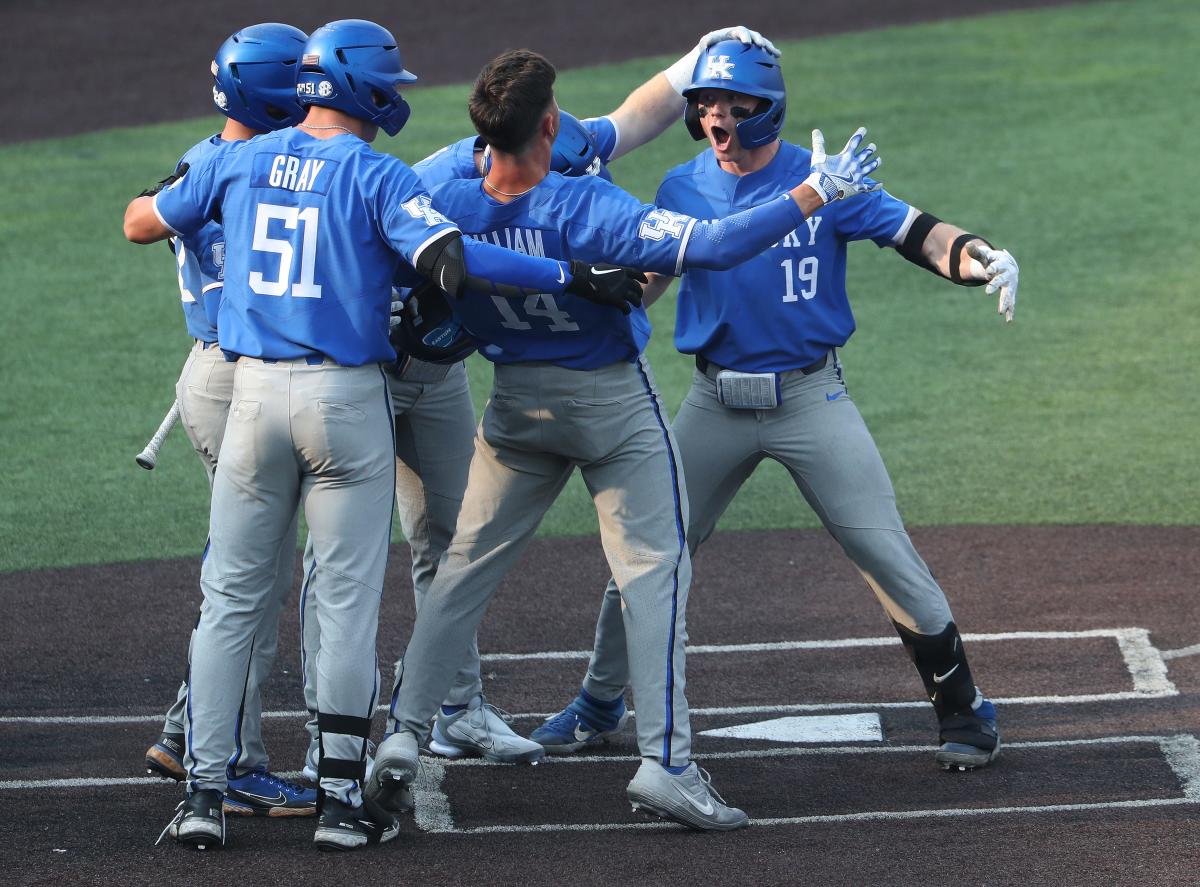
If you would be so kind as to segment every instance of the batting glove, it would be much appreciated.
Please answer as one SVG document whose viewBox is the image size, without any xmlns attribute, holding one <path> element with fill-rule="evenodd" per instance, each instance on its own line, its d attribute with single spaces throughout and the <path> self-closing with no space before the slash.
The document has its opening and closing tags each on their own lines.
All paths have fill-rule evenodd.
<svg viewBox="0 0 1200 887">
<path fill-rule="evenodd" d="M 138 197 L 153 197 L 163 190 L 171 187 L 174 183 L 185 175 L 191 166 L 187 163 L 181 163 L 172 174 L 150 187 L 139 193 Z"/>
<path fill-rule="evenodd" d="M 705 35 L 692 50 L 663 72 L 676 92 L 682 95 L 692 81 L 695 69 L 700 57 L 708 47 L 726 40 L 737 40 L 746 45 L 758 46 L 777 58 L 782 54 L 770 41 L 758 32 L 741 26 L 715 30 Z"/>
<path fill-rule="evenodd" d="M 1019 280 L 1019 267 L 1013 256 L 1006 250 L 994 250 L 978 240 L 967 246 L 967 252 L 973 259 L 970 269 L 973 279 L 987 279 L 985 292 L 992 295 L 999 290 L 999 297 L 997 313 L 1004 314 L 1007 323 L 1013 320 Z"/>
<path fill-rule="evenodd" d="M 574 294 L 593 302 L 618 308 L 628 316 L 632 306 L 641 307 L 643 286 L 648 280 L 641 272 L 614 265 L 600 263 L 593 265 L 572 259 L 568 268 L 573 279 L 564 287 L 565 292 Z"/>
<path fill-rule="evenodd" d="M 867 131 L 865 127 L 860 127 L 851 137 L 841 153 L 831 156 L 826 155 L 823 133 L 818 129 L 812 131 L 811 175 L 803 182 L 815 190 L 825 204 L 879 189 L 882 184 L 866 177 L 881 165 L 882 159 L 873 156 L 877 146 L 872 142 L 860 151 L 859 147 Z"/>
</svg>

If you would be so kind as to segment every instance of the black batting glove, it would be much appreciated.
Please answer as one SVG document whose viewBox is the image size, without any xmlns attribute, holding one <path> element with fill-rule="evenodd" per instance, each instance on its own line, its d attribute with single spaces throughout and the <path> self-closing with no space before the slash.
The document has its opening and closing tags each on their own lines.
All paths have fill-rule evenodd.
<svg viewBox="0 0 1200 887">
<path fill-rule="evenodd" d="M 189 163 L 181 163 L 172 174 L 158 182 L 157 184 L 141 192 L 137 197 L 152 197 L 164 189 L 169 187 L 186 174 L 190 167 Z"/>
<path fill-rule="evenodd" d="M 639 271 L 604 263 L 591 264 L 572 259 L 568 269 L 573 278 L 563 290 L 596 303 L 618 308 L 628 316 L 633 306 L 641 307 L 643 286 L 647 281 L 646 276 Z"/>
</svg>

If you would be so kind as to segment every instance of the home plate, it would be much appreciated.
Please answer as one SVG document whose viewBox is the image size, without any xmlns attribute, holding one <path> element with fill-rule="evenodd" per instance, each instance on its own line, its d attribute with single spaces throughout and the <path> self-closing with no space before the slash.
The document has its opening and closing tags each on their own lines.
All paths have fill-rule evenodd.
<svg viewBox="0 0 1200 887">
<path fill-rule="evenodd" d="M 737 739 L 754 739 L 793 743 L 882 741 L 883 737 L 879 716 L 875 713 L 820 716 L 793 716 L 704 731 L 699 735 Z"/>
</svg>

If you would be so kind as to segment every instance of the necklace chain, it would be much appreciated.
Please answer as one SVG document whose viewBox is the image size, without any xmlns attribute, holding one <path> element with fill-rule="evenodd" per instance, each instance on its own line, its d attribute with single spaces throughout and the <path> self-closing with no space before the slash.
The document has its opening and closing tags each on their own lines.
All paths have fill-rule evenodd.
<svg viewBox="0 0 1200 887">
<path fill-rule="evenodd" d="M 353 131 L 343 126 L 337 125 L 314 125 L 301 122 L 297 126 L 312 130 L 340 130 L 348 134 L 354 135 Z"/>
<path fill-rule="evenodd" d="M 536 184 L 520 192 L 514 193 L 505 192 L 494 186 L 485 176 L 483 183 L 494 192 L 503 196 L 514 198 L 520 197 L 528 193 L 538 186 Z"/>
</svg>

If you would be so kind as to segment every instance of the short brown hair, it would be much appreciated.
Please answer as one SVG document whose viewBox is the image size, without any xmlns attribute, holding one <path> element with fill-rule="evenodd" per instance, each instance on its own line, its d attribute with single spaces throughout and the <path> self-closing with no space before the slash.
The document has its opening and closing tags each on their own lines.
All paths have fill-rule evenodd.
<svg viewBox="0 0 1200 887">
<path fill-rule="evenodd" d="M 507 51 L 486 65 L 475 80 L 469 100 L 469 115 L 479 134 L 496 149 L 508 153 L 518 153 L 533 139 L 537 125 L 553 99 L 553 87 L 556 76 L 555 68 L 546 58 L 535 52 L 523 49 Z"/>
</svg>

